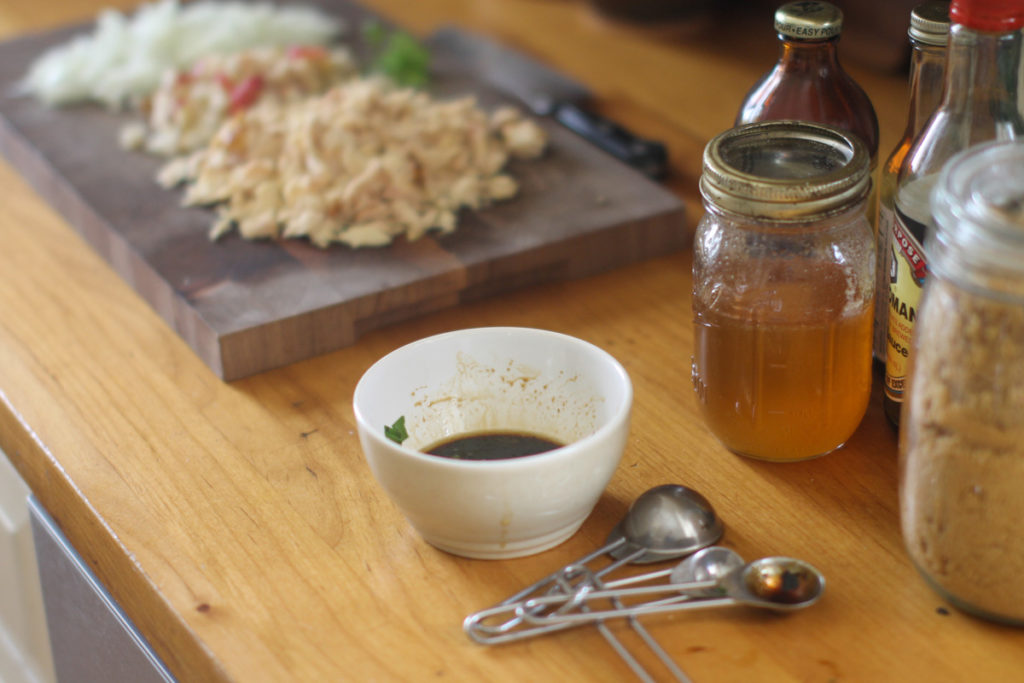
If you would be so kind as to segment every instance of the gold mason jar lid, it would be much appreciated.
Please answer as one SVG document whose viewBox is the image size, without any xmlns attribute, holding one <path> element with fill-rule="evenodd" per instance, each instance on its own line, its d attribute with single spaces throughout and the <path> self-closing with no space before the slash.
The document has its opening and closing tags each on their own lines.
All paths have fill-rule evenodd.
<svg viewBox="0 0 1024 683">
<path fill-rule="evenodd" d="M 917 6 L 911 11 L 910 26 L 908 33 L 910 39 L 927 45 L 942 46 L 947 45 L 950 25 L 949 8 L 950 3 L 945 0 L 932 0 Z"/>
<path fill-rule="evenodd" d="M 843 212 L 865 199 L 870 187 L 870 162 L 867 147 L 858 137 L 827 125 L 801 121 L 784 120 L 753 123 L 730 129 L 716 136 L 705 146 L 700 190 L 705 202 L 722 210 L 760 220 L 783 222 L 803 222 Z"/>
<path fill-rule="evenodd" d="M 801 1 L 784 4 L 775 11 L 774 26 L 777 32 L 787 38 L 802 40 L 820 40 L 832 38 L 839 35 L 842 29 L 843 15 L 839 8 L 827 2 L 811 1 Z"/>
</svg>

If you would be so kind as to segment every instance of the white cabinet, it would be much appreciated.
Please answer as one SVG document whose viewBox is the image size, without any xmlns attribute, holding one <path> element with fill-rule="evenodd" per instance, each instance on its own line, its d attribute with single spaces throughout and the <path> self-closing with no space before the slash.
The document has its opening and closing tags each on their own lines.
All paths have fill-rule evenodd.
<svg viewBox="0 0 1024 683">
<path fill-rule="evenodd" d="M 137 683 L 173 683 L 174 679 L 155 653 L 102 584 L 85 564 L 60 530 L 34 497 L 30 497 L 28 504 L 55 670 L 59 681 L 74 683 L 109 683 L 113 681 Z"/>
<path fill-rule="evenodd" d="M 7 683 L 49 683 L 55 680 L 29 515 L 28 500 L 31 492 L 6 457 L 0 451 L 0 681 Z"/>
<path fill-rule="evenodd" d="M 121 683 L 174 683 L 173 677 L 107 590 L 98 580 L 22 480 L 4 455 L 0 451 L 0 683 Z"/>
</svg>

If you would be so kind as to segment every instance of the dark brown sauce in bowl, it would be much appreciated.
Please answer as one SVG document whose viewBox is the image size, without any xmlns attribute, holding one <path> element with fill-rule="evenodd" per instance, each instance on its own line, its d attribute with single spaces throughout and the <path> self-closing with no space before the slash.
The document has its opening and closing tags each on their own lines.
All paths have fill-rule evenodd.
<svg viewBox="0 0 1024 683">
<path fill-rule="evenodd" d="M 441 441 L 425 449 L 425 453 L 453 459 L 468 460 L 498 460 L 515 458 L 538 454 L 559 448 L 565 445 L 543 436 L 522 432 L 487 431 L 461 434 Z"/>
</svg>

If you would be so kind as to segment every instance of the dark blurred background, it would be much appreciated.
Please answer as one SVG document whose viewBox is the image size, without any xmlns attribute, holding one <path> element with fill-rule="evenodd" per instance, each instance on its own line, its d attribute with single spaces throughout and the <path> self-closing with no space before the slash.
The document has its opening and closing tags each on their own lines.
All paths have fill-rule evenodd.
<svg viewBox="0 0 1024 683">
<path fill-rule="evenodd" d="M 775 9 L 784 2 L 768 0 L 588 0 L 594 12 L 607 20 L 621 22 L 663 34 L 670 31 L 680 33 L 714 30 L 716 25 L 734 22 L 741 14 L 744 25 L 757 26 L 763 22 L 766 31 L 771 32 Z M 844 24 L 840 50 L 843 60 L 857 63 L 862 66 L 887 72 L 899 71 L 907 66 L 910 51 L 907 36 L 910 12 L 922 0 L 833 0 L 834 4 L 844 12 Z"/>
</svg>

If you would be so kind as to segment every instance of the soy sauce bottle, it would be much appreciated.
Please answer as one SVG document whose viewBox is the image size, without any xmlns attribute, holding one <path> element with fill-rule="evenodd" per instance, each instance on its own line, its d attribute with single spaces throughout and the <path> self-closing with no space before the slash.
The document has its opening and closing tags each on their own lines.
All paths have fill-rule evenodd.
<svg viewBox="0 0 1024 683">
<path fill-rule="evenodd" d="M 769 120 L 792 119 L 827 124 L 858 136 L 868 148 L 872 174 L 877 162 L 879 131 L 877 117 L 869 97 L 839 63 L 838 46 L 843 20 L 842 11 L 829 2 L 789 2 L 775 10 L 774 26 L 781 44 L 780 60 L 753 87 L 745 97 L 736 119 L 736 125 Z M 867 204 L 871 209 L 869 219 L 874 220 L 874 202 L 872 197 Z"/>
<path fill-rule="evenodd" d="M 930 0 L 912 9 L 908 34 L 911 49 L 909 88 L 909 102 L 907 123 L 902 136 L 881 166 L 878 183 L 878 204 L 876 226 L 877 256 L 874 356 L 879 369 L 884 371 L 887 349 L 886 335 L 888 328 L 889 268 L 894 255 L 891 245 L 892 223 L 895 219 L 895 196 L 900 168 L 921 130 L 937 107 L 942 96 L 949 29 L 949 0 Z"/>
<path fill-rule="evenodd" d="M 897 426 L 910 366 L 910 355 L 918 306 L 928 269 L 927 254 L 922 246 L 926 230 L 933 223 L 928 199 L 945 163 L 958 152 L 985 141 L 1017 139 L 1024 136 L 1024 118 L 1018 108 L 1018 88 L 1021 65 L 1024 19 L 1024 0 L 953 0 L 950 6 L 951 21 L 942 100 L 914 142 L 902 164 L 898 176 L 891 241 L 893 253 L 889 274 L 889 311 L 885 381 L 883 401 L 885 414 Z"/>
</svg>

